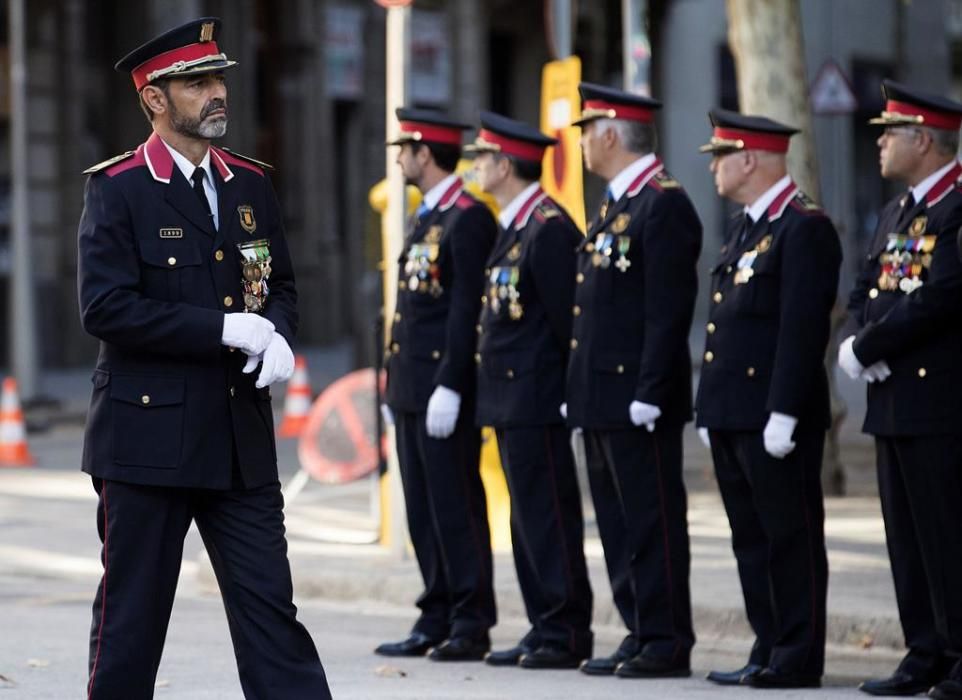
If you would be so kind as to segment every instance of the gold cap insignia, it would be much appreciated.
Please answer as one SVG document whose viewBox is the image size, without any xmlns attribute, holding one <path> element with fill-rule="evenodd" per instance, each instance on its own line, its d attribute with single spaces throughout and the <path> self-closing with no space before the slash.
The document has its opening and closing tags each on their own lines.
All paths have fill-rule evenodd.
<svg viewBox="0 0 962 700">
<path fill-rule="evenodd" d="M 214 29 L 214 22 L 206 22 L 201 25 L 199 40 L 201 42 L 207 42 L 212 41 L 213 37 Z"/>
<path fill-rule="evenodd" d="M 248 205 L 239 205 L 237 209 L 239 216 L 240 223 L 243 229 L 250 234 L 254 233 L 256 229 L 256 223 L 253 212 L 252 206 Z"/>
</svg>

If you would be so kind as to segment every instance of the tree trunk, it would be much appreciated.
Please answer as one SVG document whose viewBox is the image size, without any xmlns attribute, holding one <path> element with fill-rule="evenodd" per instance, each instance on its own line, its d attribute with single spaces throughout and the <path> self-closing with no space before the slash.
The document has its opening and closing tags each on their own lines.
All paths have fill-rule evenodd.
<svg viewBox="0 0 962 700">
<path fill-rule="evenodd" d="M 763 115 L 800 129 L 800 133 L 793 137 L 788 155 L 788 169 L 803 191 L 819 202 L 820 195 L 813 127 L 808 95 L 808 82 L 804 58 L 799 0 L 726 0 L 729 25 L 729 44 L 735 61 L 740 109 L 741 113 Z M 842 495 L 845 487 L 844 469 L 839 459 L 838 429 L 846 413 L 845 403 L 837 395 L 834 380 L 834 336 L 845 312 L 837 301 L 832 313 L 832 334 L 825 360 L 829 378 L 832 409 L 832 425 L 826 440 L 822 474 L 823 487 L 826 493 Z"/>
</svg>

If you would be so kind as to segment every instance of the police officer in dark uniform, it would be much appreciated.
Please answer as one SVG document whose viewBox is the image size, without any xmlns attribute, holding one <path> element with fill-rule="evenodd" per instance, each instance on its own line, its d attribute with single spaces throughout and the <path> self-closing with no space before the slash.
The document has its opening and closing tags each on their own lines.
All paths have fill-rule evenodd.
<svg viewBox="0 0 962 700">
<path fill-rule="evenodd" d="M 712 154 L 711 166 L 719 194 L 745 207 L 732 225 L 712 272 L 711 301 L 704 356 L 696 402 L 697 426 L 710 447 L 721 494 L 729 518 L 748 619 L 757 637 L 746 666 L 734 672 L 712 671 L 707 678 L 722 685 L 746 684 L 758 687 L 818 687 L 824 664 L 827 569 L 823 526 L 824 514 L 820 478 L 824 437 L 830 421 L 828 383 L 823 364 L 841 259 L 839 239 L 830 219 L 794 184 L 786 169 L 786 154 L 794 129 L 767 119 L 717 109 L 709 114 L 715 134 L 701 150 Z"/>
<path fill-rule="evenodd" d="M 583 429 L 588 476 L 615 604 L 630 633 L 611 656 L 586 661 L 581 668 L 587 674 L 650 678 L 690 675 L 690 651 L 695 641 L 691 619 L 686 495 L 682 478 L 682 428 L 691 418 L 691 369 L 688 336 L 697 290 L 696 264 L 701 244 L 702 226 L 688 197 L 657 156 L 654 116 L 661 104 L 655 100 L 596 85 L 582 84 L 581 143 L 587 169 L 609 181 L 607 198 L 579 250 L 572 335 L 567 376 L 567 416 L 570 427 Z"/>
<path fill-rule="evenodd" d="M 222 592 L 245 697 L 331 698 L 326 678 L 310 635 L 296 619 L 278 479 L 269 384 L 289 377 L 293 369 L 292 341 L 297 328 L 296 291 L 278 204 L 262 164 L 209 145 L 227 130 L 227 105 L 223 71 L 234 64 L 217 48 L 218 18 L 202 18 L 167 32 L 128 54 L 115 68 L 131 74 L 154 133 L 137 149 L 90 168 L 79 232 L 78 272 L 81 320 L 86 331 L 101 340 L 82 460 L 99 496 L 98 517 L 104 571 L 93 607 L 87 695 L 91 700 L 138 700 L 152 697 L 183 554 L 183 541 L 192 520 L 201 533 Z"/>
<path fill-rule="evenodd" d="M 592 652 L 591 616 L 592 596 L 585 562 L 581 498 L 567 431 L 558 409 L 564 398 L 564 376 L 571 332 L 576 250 L 583 238 L 568 214 L 544 192 L 539 184 L 544 151 L 558 141 L 527 125 L 494 113 L 482 112 L 480 136 L 466 149 L 477 153 L 474 168 L 479 186 L 498 200 L 501 229 L 485 270 L 487 279 L 479 327 L 477 424 L 493 426 L 511 498 L 511 532 L 515 566 L 531 629 L 513 648 L 488 654 L 486 662 L 493 665 L 519 665 L 524 668 L 575 668 Z"/>
<path fill-rule="evenodd" d="M 387 353 L 387 404 L 395 422 L 398 454 L 410 533 L 426 589 L 416 602 L 422 613 L 409 636 L 400 642 L 381 644 L 375 652 L 390 656 L 421 656 L 430 650 L 429 658 L 440 661 L 481 660 L 490 648 L 488 630 L 497 621 L 492 576 L 492 557 L 484 491 L 480 476 L 480 430 L 475 427 L 474 409 L 476 378 L 473 358 L 477 339 L 476 327 L 484 278 L 484 263 L 493 244 L 497 224 L 486 206 L 467 193 L 454 171 L 461 152 L 462 125 L 433 110 L 399 109 L 400 137 L 388 145 L 400 145 L 398 162 L 408 182 L 418 187 L 425 196 L 407 235 L 399 262 L 397 303 Z"/>
<path fill-rule="evenodd" d="M 962 226 L 962 194 L 958 182 L 962 172 L 957 160 L 962 104 L 886 80 L 882 85 L 887 104 L 881 116 L 870 121 L 885 128 L 879 139 L 881 176 L 906 184 L 909 190 L 887 204 L 881 213 L 877 232 L 849 301 L 849 321 L 839 353 L 839 365 L 850 377 L 868 381 L 867 412 L 862 430 L 876 437 L 878 483 L 898 607 L 908 653 L 890 678 L 866 681 L 859 688 L 872 695 L 912 695 L 934 687 L 929 695 L 939 698 L 962 698 L 962 550 L 962 363 L 962 324 L 962 268 L 956 248 L 956 237 Z"/>
</svg>

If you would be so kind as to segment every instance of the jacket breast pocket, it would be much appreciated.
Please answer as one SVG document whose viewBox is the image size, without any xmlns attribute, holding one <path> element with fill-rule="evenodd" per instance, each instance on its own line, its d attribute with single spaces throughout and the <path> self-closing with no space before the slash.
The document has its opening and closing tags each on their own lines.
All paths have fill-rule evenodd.
<svg viewBox="0 0 962 700">
<path fill-rule="evenodd" d="M 173 469 L 178 466 L 180 457 L 184 417 L 184 401 L 185 383 L 183 377 L 168 377 L 113 373 L 110 378 L 110 394 L 112 409 L 113 459 L 117 464 L 154 468 Z"/>
<path fill-rule="evenodd" d="M 774 270 L 754 270 L 747 281 L 735 285 L 733 290 L 735 306 L 739 312 L 747 315 L 769 317 L 777 315 L 779 308 L 779 276 Z M 736 272 L 736 282 L 739 274 Z"/>
<path fill-rule="evenodd" d="M 163 245 L 142 245 L 141 252 L 143 283 L 143 291 L 148 297 L 171 301 L 181 301 L 197 297 L 199 280 L 203 273 L 201 252 L 196 246 L 188 242 L 178 243 L 168 241 Z"/>
</svg>

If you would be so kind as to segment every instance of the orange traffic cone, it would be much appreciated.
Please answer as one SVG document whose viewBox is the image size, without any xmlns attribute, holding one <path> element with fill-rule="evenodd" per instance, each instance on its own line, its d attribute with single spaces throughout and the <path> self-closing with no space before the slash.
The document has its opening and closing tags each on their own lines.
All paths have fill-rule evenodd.
<svg viewBox="0 0 962 700">
<path fill-rule="evenodd" d="M 312 401 L 312 396 L 305 357 L 298 354 L 295 358 L 295 366 L 294 371 L 288 383 L 285 399 L 283 418 L 278 430 L 278 435 L 283 438 L 298 437 L 306 424 Z"/>
<path fill-rule="evenodd" d="M 28 449 L 23 415 L 19 400 L 16 380 L 10 376 L 3 380 L 0 401 L 0 467 L 31 466 L 35 461 Z"/>
</svg>

